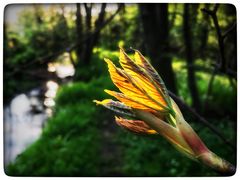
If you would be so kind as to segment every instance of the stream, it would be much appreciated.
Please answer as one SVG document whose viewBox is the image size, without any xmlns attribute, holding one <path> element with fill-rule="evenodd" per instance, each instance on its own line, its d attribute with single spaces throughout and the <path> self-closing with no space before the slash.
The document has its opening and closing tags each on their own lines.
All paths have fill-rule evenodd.
<svg viewBox="0 0 240 180">
<path fill-rule="evenodd" d="M 4 165 L 8 165 L 10 162 L 14 162 L 17 156 L 40 137 L 42 130 L 48 119 L 52 116 L 53 110 L 55 103 L 54 99 L 57 91 L 59 87 L 58 83 L 54 81 L 49 79 L 41 87 L 37 87 L 25 93 L 19 94 L 14 97 L 10 102 L 10 104 L 4 107 L 3 116 L 4 114 Z M 64 84 L 69 82 L 75 71 L 73 67 L 69 65 L 63 64 L 59 65 L 59 63 L 55 68 L 51 63 L 48 72 L 56 72 L 56 74 L 60 80 L 60 84 Z"/>
</svg>

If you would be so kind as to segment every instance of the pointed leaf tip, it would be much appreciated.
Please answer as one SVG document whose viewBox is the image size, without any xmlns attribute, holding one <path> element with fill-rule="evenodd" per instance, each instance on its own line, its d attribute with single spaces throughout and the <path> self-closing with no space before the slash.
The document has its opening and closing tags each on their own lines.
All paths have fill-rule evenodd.
<svg viewBox="0 0 240 180">
<path fill-rule="evenodd" d="M 130 120 L 115 116 L 115 120 L 118 125 L 132 132 L 139 134 L 158 134 L 155 130 L 151 129 L 144 121 L 138 120 Z"/>
<path fill-rule="evenodd" d="M 111 91 L 107 89 L 104 89 L 104 93 L 105 92 L 107 93 Z"/>
<path fill-rule="evenodd" d="M 110 59 L 106 58 L 104 58 L 104 61 L 108 64 L 112 62 Z"/>
<path fill-rule="evenodd" d="M 94 104 L 95 102 L 97 106 L 98 105 L 100 104 L 100 101 L 96 100 L 93 100 Z"/>
<path fill-rule="evenodd" d="M 128 57 L 128 56 L 124 50 L 123 48 L 119 48 L 120 50 L 120 58 L 122 56 L 127 57 Z"/>
<path fill-rule="evenodd" d="M 118 47 L 119 49 L 123 49 L 123 45 L 122 47 L 119 43 Z"/>
</svg>

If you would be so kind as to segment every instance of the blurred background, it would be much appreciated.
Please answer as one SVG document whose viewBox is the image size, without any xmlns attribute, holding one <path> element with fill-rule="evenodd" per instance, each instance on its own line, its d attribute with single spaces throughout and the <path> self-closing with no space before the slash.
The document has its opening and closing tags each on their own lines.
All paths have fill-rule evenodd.
<svg viewBox="0 0 240 180">
<path fill-rule="evenodd" d="M 185 157 L 178 152 L 163 138 L 159 136 L 142 136 L 131 133 L 117 126 L 115 122 L 113 113 L 101 107 L 97 107 L 91 100 L 99 100 L 110 97 L 102 90 L 107 89 L 117 90 L 111 81 L 103 57 L 111 58 L 118 65 L 119 46 L 124 47 L 127 53 L 133 54 L 131 47 L 140 50 L 151 62 L 161 76 L 172 95 L 181 108 L 186 119 L 212 151 L 236 165 L 237 80 L 236 19 L 236 8 L 230 4 L 23 4 L 11 4 L 5 7 L 4 22 L 4 154 L 5 171 L 7 175 L 16 176 L 220 176 L 217 173 Z"/>
</svg>

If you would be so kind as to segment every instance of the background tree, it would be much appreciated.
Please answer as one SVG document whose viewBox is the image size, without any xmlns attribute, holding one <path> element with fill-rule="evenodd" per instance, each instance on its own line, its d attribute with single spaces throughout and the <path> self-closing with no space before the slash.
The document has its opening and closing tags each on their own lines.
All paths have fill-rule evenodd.
<svg viewBox="0 0 240 180">
<path fill-rule="evenodd" d="M 143 32 L 144 32 L 143 36 L 145 40 L 144 43 L 147 53 L 152 61 L 153 65 L 160 74 L 164 80 L 168 88 L 175 93 L 177 92 L 174 75 L 171 63 L 171 59 L 169 53 L 169 31 L 168 8 L 168 4 L 139 4 L 140 12 L 141 19 L 143 27 Z"/>
<path fill-rule="evenodd" d="M 84 3 L 86 4 L 80 5 L 78 2 L 76 5 L 77 8 L 76 13 L 76 25 L 77 39 L 76 37 L 77 53 L 78 65 L 76 66 L 77 68 L 83 66 L 89 65 L 92 55 L 93 48 L 95 47 L 99 40 L 101 30 L 103 29 L 106 24 L 110 22 L 117 13 L 121 10 L 122 6 L 122 4 L 118 5 L 118 8 L 114 14 L 107 19 L 106 16 L 106 7 L 107 7 L 106 3 L 99 4 L 97 5 Z M 100 10 L 97 16 L 93 16 L 92 14 L 93 6 L 97 6 L 101 9 Z M 85 12 L 85 16 L 82 15 L 82 12 L 81 7 L 84 7 Z M 77 75 L 76 79 L 81 78 L 81 75 Z"/>
<path fill-rule="evenodd" d="M 191 95 L 192 102 L 194 107 L 198 110 L 200 109 L 200 102 L 199 98 L 198 89 L 196 83 L 195 75 L 194 64 L 193 48 L 194 46 L 192 45 L 193 35 L 191 30 L 192 24 L 191 26 L 192 22 L 196 21 L 196 16 L 197 12 L 195 9 L 194 10 L 190 4 L 184 4 L 184 15 L 183 29 L 185 46 L 185 50 L 187 65 L 188 77 L 187 75 L 188 81 L 188 85 Z"/>
</svg>

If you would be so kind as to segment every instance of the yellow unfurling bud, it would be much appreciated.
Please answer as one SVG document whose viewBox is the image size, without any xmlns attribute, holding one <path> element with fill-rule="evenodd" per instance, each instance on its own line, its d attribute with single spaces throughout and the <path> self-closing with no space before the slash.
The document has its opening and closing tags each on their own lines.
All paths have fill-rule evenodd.
<svg viewBox="0 0 240 180">
<path fill-rule="evenodd" d="M 104 59 L 108 65 L 109 72 L 113 82 L 122 93 L 106 90 L 104 91 L 120 101 L 114 101 L 110 99 L 102 101 L 94 101 L 94 102 L 123 115 L 138 118 L 138 120 L 129 120 L 125 118 L 117 117 L 116 120 L 117 124 L 135 133 L 154 134 L 159 134 L 164 137 L 178 150 L 190 158 L 204 164 L 225 175 L 231 175 L 235 173 L 235 167 L 225 160 L 224 160 L 213 153 L 209 150 L 192 128 L 185 120 L 180 110 L 175 102 L 169 96 L 163 81 L 157 72 L 143 55 L 139 51 L 135 50 L 135 59 L 133 60 L 125 53 L 123 49 L 120 49 L 120 63 L 123 69 L 118 68 L 108 59 Z"/>
</svg>

